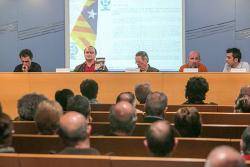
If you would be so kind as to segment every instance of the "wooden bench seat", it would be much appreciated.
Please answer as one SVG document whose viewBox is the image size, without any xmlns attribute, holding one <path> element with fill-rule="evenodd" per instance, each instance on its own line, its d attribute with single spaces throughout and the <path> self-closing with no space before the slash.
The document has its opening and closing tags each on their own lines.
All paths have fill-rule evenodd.
<svg viewBox="0 0 250 167">
<path fill-rule="evenodd" d="M 235 113 L 215 112 L 200 112 L 200 115 L 202 119 L 203 124 L 223 124 L 242 125 L 250 125 L 250 113 Z M 109 122 L 109 112 L 98 111 L 94 111 L 91 113 L 91 117 L 92 117 L 94 122 Z M 177 112 L 166 112 L 165 115 L 166 120 L 167 120 L 172 123 L 174 123 L 174 117 L 176 113 Z M 139 123 L 143 123 L 143 119 L 144 115 L 143 113 L 137 113 L 137 122 Z"/>
<path fill-rule="evenodd" d="M 99 150 L 103 154 L 113 155 L 120 156 L 147 156 L 149 155 L 147 150 L 143 144 L 144 137 L 128 137 L 106 136 L 91 136 L 90 140 L 91 142 L 91 146 Z M 18 153 L 49 153 L 50 151 L 57 152 L 63 149 L 64 145 L 60 138 L 56 135 L 48 136 L 50 135 L 14 135 L 13 140 L 13 145 Z M 222 145 L 230 145 L 230 139 L 225 139 L 203 138 L 177 138 L 178 144 L 172 155 L 173 157 L 192 158 L 205 158 L 210 151 L 212 149 L 217 146 Z"/>
</svg>

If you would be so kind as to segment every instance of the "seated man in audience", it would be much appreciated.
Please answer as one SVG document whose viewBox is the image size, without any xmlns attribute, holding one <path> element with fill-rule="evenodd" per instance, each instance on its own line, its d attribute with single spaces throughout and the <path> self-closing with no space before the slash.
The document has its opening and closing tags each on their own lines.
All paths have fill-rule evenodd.
<svg viewBox="0 0 250 167">
<path fill-rule="evenodd" d="M 90 147 L 90 139 L 91 127 L 89 124 L 88 120 L 81 114 L 77 112 L 72 111 L 64 114 L 60 119 L 60 127 L 58 131 L 58 133 L 61 139 L 62 139 L 66 146 L 66 148 L 62 150 L 59 154 L 70 154 L 99 155 L 99 151 L 95 149 Z"/>
<path fill-rule="evenodd" d="M 189 56 L 188 63 L 181 66 L 179 70 L 179 72 L 183 72 L 185 68 L 198 68 L 198 72 L 206 72 L 208 71 L 205 65 L 200 62 L 201 61 L 200 57 L 200 53 L 197 51 L 191 51 L 189 54 Z"/>
<path fill-rule="evenodd" d="M 186 85 L 185 96 L 185 98 L 188 100 L 183 104 L 205 104 L 204 101 L 206 98 L 206 93 L 207 93 L 209 89 L 209 85 L 205 78 L 201 77 L 191 77 L 188 81 Z"/>
<path fill-rule="evenodd" d="M 88 99 L 86 97 L 78 95 L 75 96 L 74 96 L 70 98 L 69 98 L 67 107 L 67 111 L 66 112 L 70 111 L 74 111 L 80 113 L 90 122 L 92 121 L 91 114 L 90 115 L 91 109 Z"/>
<path fill-rule="evenodd" d="M 42 72 L 41 67 L 38 63 L 34 62 L 32 62 L 33 57 L 33 53 L 29 49 L 25 49 L 23 50 L 19 53 L 19 57 L 21 61 L 22 64 L 17 65 L 14 70 L 14 72 Z"/>
<path fill-rule="evenodd" d="M 96 48 L 92 46 L 89 46 L 85 48 L 84 51 L 85 62 L 75 67 L 74 72 L 107 72 L 108 70 L 106 66 L 104 65 L 103 65 L 99 67 L 96 63 L 96 58 L 97 52 Z"/>
<path fill-rule="evenodd" d="M 182 107 L 184 108 L 180 108 L 176 113 L 174 117 L 174 121 L 175 127 L 178 131 L 181 137 L 199 137 L 201 133 L 202 125 L 200 116 L 198 110 L 194 107 Z"/>
<path fill-rule="evenodd" d="M 30 93 L 25 95 L 18 100 L 18 104 L 17 105 L 19 117 L 14 120 L 23 121 L 33 121 L 37 110 L 37 105 L 38 107 L 39 103 L 45 100 L 49 100 L 43 95 L 34 93 Z"/>
<path fill-rule="evenodd" d="M 240 92 L 235 102 L 236 104 L 237 100 L 238 99 L 244 96 L 250 96 L 250 85 L 246 85 L 246 86 L 241 87 Z"/>
<path fill-rule="evenodd" d="M 171 153 L 174 149 L 177 144 L 177 140 L 175 140 L 175 133 L 173 128 L 168 121 L 156 121 L 150 126 L 146 133 L 146 140 L 144 140 L 144 144 L 145 146 L 150 152 L 152 156 L 161 157 L 170 156 Z"/>
<path fill-rule="evenodd" d="M 118 136 L 127 136 L 132 135 L 134 129 L 136 125 L 137 116 L 136 115 L 136 110 L 130 103 L 123 101 L 121 101 L 111 107 L 109 116 L 111 132 L 111 135 Z"/>
<path fill-rule="evenodd" d="M 147 96 L 151 93 L 151 88 L 150 84 L 146 83 L 142 83 L 144 84 L 139 84 L 135 86 L 135 94 L 136 98 L 140 104 L 145 104 Z"/>
<path fill-rule="evenodd" d="M 119 101 L 124 101 L 128 102 L 134 107 L 136 107 L 136 102 L 135 95 L 131 92 L 123 92 L 119 94 L 116 99 L 116 103 L 121 102 Z M 141 110 L 137 109 L 136 108 L 136 113 L 143 113 Z"/>
<path fill-rule="evenodd" d="M 243 153 L 242 157 L 246 160 L 250 160 L 250 126 L 248 126 L 243 132 L 241 138 L 240 144 L 241 152 Z"/>
<path fill-rule="evenodd" d="M 36 126 L 37 127 L 40 134 L 47 135 L 55 135 L 59 127 L 59 120 L 62 115 L 63 115 L 63 111 L 61 106 L 58 102 L 54 101 L 45 100 L 39 104 L 37 110 L 34 120 L 35 120 Z"/>
<path fill-rule="evenodd" d="M 209 154 L 205 164 L 205 167 L 246 167 L 246 165 L 243 158 L 241 156 L 236 150 L 231 147 L 227 146 L 219 146 L 215 148 L 209 153 Z"/>
<path fill-rule="evenodd" d="M 10 118 L 7 114 L 3 113 L 0 113 L 0 153 L 14 153 L 15 151 L 15 150 L 12 146 L 11 148 L 12 142 L 12 135 L 14 131 L 13 130 L 13 126 L 12 122 Z"/>
<path fill-rule="evenodd" d="M 226 57 L 226 63 L 224 67 L 223 72 L 231 72 L 231 69 L 243 69 L 247 72 L 249 72 L 249 64 L 246 62 L 242 62 L 241 59 L 241 53 L 240 49 L 236 48 L 229 48 L 228 50 L 227 48 L 226 54 L 227 52 Z"/>
<path fill-rule="evenodd" d="M 250 96 L 245 95 L 245 96 L 242 97 L 237 99 L 235 107 L 235 112 L 250 113 Z"/>
<path fill-rule="evenodd" d="M 67 102 L 70 97 L 74 96 L 73 90 L 72 92 L 70 89 L 63 89 L 61 90 L 56 91 L 55 95 L 55 99 L 62 107 L 64 112 L 65 111 L 66 111 L 67 106 Z"/>
<path fill-rule="evenodd" d="M 96 98 L 97 98 L 98 90 L 98 83 L 94 80 L 90 79 L 86 79 L 85 81 L 84 79 L 80 85 L 80 90 L 81 94 L 89 99 L 90 104 L 97 104 L 98 102 Z"/>
<path fill-rule="evenodd" d="M 153 67 L 152 67 L 148 64 L 149 60 L 149 58 L 146 52 L 144 51 L 141 51 L 137 52 L 135 56 L 135 60 L 137 65 L 140 70 L 140 72 L 159 72 L 159 70 Z"/>
<path fill-rule="evenodd" d="M 164 120 L 165 118 L 165 112 L 167 105 L 167 97 L 164 93 L 160 92 L 153 92 L 148 95 L 147 98 L 145 105 L 145 113 L 144 122 L 151 123 L 160 120 Z"/>
</svg>

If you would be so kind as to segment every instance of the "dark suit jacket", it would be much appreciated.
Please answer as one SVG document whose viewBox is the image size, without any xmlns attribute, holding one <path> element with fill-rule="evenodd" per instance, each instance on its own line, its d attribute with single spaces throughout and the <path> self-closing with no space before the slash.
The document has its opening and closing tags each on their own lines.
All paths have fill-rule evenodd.
<svg viewBox="0 0 250 167">
<path fill-rule="evenodd" d="M 78 149 L 73 147 L 67 147 L 60 152 L 58 153 L 61 154 L 65 154 L 80 155 L 100 155 L 100 152 L 97 150 L 93 148 L 82 149 Z"/>
<path fill-rule="evenodd" d="M 161 117 L 155 116 L 148 116 L 144 117 L 144 122 L 147 123 L 151 123 L 155 122 L 159 120 L 165 120 Z"/>
<path fill-rule="evenodd" d="M 159 72 L 159 70 L 155 68 L 150 66 L 149 64 L 148 67 L 147 72 Z"/>
<path fill-rule="evenodd" d="M 41 67 L 38 63 L 34 62 L 31 62 L 31 65 L 29 70 L 27 71 L 30 72 L 42 72 Z M 22 68 L 22 64 L 20 64 L 16 66 L 14 70 L 14 72 L 23 72 Z"/>
</svg>

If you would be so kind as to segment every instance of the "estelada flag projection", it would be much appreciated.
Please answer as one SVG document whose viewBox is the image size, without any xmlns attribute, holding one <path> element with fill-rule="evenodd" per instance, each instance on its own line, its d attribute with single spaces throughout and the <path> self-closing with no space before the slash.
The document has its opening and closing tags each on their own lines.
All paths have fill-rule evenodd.
<svg viewBox="0 0 250 167">
<path fill-rule="evenodd" d="M 86 1 L 83 7 L 82 11 L 79 16 L 73 28 L 71 33 L 71 37 L 80 49 L 83 51 L 86 46 L 92 45 L 94 46 L 95 44 L 97 32 L 97 28 L 98 12 L 98 0 L 86 0 Z"/>
</svg>

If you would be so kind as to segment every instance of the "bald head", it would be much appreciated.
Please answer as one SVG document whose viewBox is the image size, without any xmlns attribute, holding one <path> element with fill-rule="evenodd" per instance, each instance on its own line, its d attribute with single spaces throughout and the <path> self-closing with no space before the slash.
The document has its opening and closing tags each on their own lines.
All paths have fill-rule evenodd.
<svg viewBox="0 0 250 167">
<path fill-rule="evenodd" d="M 200 53 L 197 51 L 191 51 L 189 54 L 189 63 L 188 63 L 190 68 L 198 68 L 198 66 L 200 62 Z"/>
<path fill-rule="evenodd" d="M 64 140 L 67 145 L 73 146 L 78 143 L 77 142 L 86 140 L 89 137 L 90 129 L 88 126 L 88 122 L 86 118 L 81 114 L 77 112 L 71 111 L 63 115 L 60 119 L 60 123 L 59 136 Z"/>
<path fill-rule="evenodd" d="M 205 167 L 244 167 L 246 166 L 244 161 L 240 154 L 234 149 L 230 147 L 226 146 L 219 146 L 212 150 L 209 155 L 206 162 Z"/>
<path fill-rule="evenodd" d="M 131 105 L 135 106 L 136 105 L 135 102 L 135 97 L 133 93 L 131 92 L 123 92 L 121 93 L 117 96 L 116 103 L 123 101 L 129 102 Z"/>
<path fill-rule="evenodd" d="M 134 107 L 129 103 L 125 101 L 123 101 L 119 102 L 111 107 L 109 118 L 110 118 L 110 122 L 111 130 L 113 133 L 118 131 L 124 133 L 128 134 L 127 135 L 131 134 L 135 126 L 136 118 L 136 111 Z"/>
<path fill-rule="evenodd" d="M 151 125 L 146 134 L 147 147 L 148 147 L 151 152 L 154 156 L 165 156 L 172 152 L 173 149 L 175 145 L 175 140 L 174 131 L 169 122 L 165 121 L 159 121 L 155 122 Z"/>
</svg>

